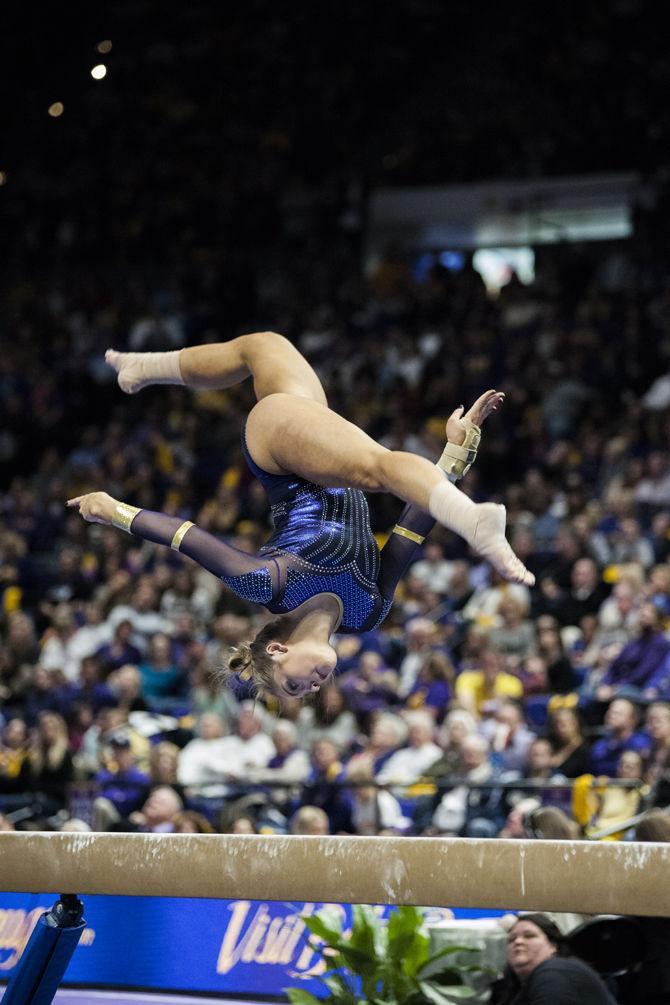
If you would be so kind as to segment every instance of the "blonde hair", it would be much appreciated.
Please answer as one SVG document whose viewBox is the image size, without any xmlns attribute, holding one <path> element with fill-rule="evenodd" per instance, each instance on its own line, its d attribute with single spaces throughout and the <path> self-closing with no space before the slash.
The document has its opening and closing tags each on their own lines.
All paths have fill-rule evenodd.
<svg viewBox="0 0 670 1005">
<path fill-rule="evenodd" d="M 251 684 L 256 695 L 266 692 L 277 694 L 277 688 L 274 676 L 276 665 L 270 654 L 266 650 L 267 645 L 273 641 L 285 642 L 289 636 L 295 624 L 293 616 L 286 615 L 274 619 L 265 625 L 257 634 L 253 640 L 242 642 L 231 650 L 227 665 L 222 668 L 218 675 L 221 682 L 227 685 L 235 678 Z"/>
<path fill-rule="evenodd" d="M 29 758 L 32 769 L 36 774 L 40 774 L 44 769 L 57 770 L 63 761 L 69 748 L 69 736 L 66 722 L 60 714 L 50 710 L 46 710 L 38 714 L 38 727 L 36 740 L 30 751 Z M 45 741 L 41 728 L 46 719 L 51 719 L 57 727 L 57 736 L 53 743 L 48 745 Z"/>
</svg>

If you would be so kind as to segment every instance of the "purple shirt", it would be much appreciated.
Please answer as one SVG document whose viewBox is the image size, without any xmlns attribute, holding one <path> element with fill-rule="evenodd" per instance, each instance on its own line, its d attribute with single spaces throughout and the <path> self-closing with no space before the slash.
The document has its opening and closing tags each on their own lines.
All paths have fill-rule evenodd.
<svg viewBox="0 0 670 1005">
<path fill-rule="evenodd" d="M 661 670 L 670 652 L 670 642 L 661 631 L 650 635 L 645 635 L 628 643 L 608 668 L 601 682 L 606 685 L 630 685 L 642 688 L 650 686 L 653 676 Z"/>
</svg>

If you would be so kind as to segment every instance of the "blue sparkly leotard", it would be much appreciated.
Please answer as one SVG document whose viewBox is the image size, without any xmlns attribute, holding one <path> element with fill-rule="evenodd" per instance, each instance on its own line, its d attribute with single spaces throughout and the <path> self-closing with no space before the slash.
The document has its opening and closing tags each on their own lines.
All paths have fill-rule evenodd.
<svg viewBox="0 0 670 1005">
<path fill-rule="evenodd" d="M 243 436 L 243 450 L 250 469 L 267 490 L 275 532 L 256 555 L 245 553 L 195 526 L 187 530 L 179 550 L 219 577 L 241 598 L 260 604 L 276 614 L 289 613 L 318 593 L 334 593 L 343 604 L 343 616 L 338 631 L 353 633 L 367 631 L 382 623 L 391 606 L 396 585 L 410 563 L 417 558 L 418 544 L 393 533 L 380 553 L 371 530 L 367 502 L 361 490 L 349 488 L 325 488 L 291 475 L 279 476 L 268 473 L 256 465 L 250 455 Z M 168 545 L 183 520 L 142 509 L 132 522 L 132 533 L 149 540 Z M 434 524 L 432 517 L 416 507 L 407 506 L 399 520 L 400 525 L 422 536 L 426 535 Z"/>
</svg>

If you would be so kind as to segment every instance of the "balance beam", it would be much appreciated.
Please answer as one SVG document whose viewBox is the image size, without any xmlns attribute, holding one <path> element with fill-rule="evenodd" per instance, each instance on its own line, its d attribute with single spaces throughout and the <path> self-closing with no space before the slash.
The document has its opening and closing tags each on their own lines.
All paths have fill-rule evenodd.
<svg viewBox="0 0 670 1005">
<path fill-rule="evenodd" d="M 385 904 L 670 916 L 670 844 L 644 843 L 444 838 L 304 836 L 182 835 L 18 832 L 0 834 L 0 891 L 58 893 Z"/>
</svg>

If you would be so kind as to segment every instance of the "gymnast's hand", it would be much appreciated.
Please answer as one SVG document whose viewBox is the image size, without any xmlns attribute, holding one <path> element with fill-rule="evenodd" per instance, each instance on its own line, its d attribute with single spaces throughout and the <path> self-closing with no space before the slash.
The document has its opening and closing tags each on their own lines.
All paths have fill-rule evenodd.
<svg viewBox="0 0 670 1005">
<path fill-rule="evenodd" d="M 81 516 L 87 521 L 107 525 L 111 525 L 119 501 L 104 492 L 93 492 L 67 500 L 67 506 L 77 508 Z"/>
<path fill-rule="evenodd" d="M 448 441 L 459 445 L 464 442 L 466 434 L 466 428 L 463 420 L 468 420 L 480 428 L 485 419 L 504 402 L 504 392 L 499 392 L 492 389 L 487 391 L 479 397 L 464 415 L 463 405 L 456 409 L 449 418 L 446 425 L 446 432 Z"/>
</svg>

